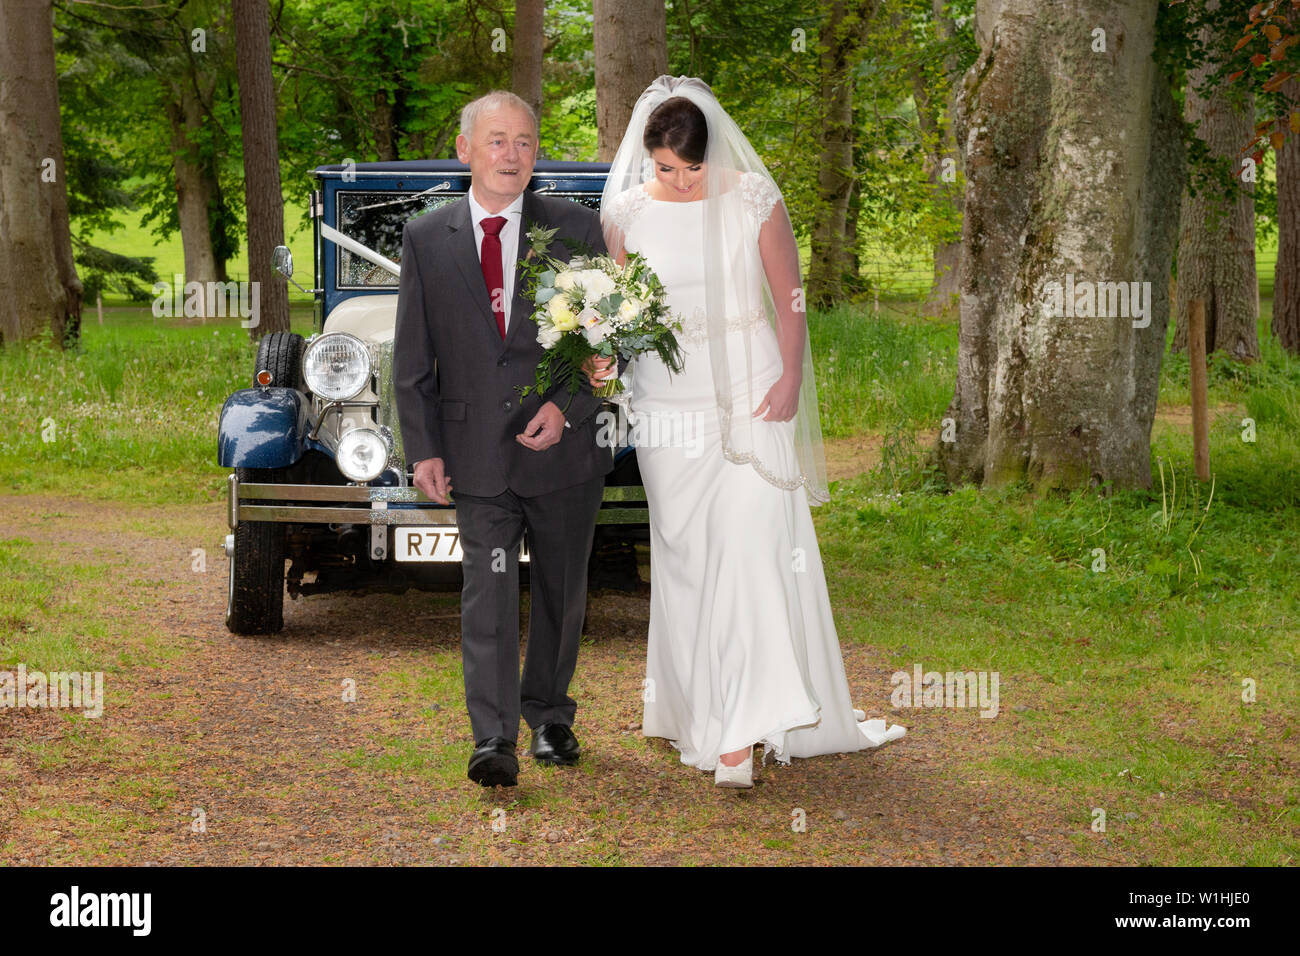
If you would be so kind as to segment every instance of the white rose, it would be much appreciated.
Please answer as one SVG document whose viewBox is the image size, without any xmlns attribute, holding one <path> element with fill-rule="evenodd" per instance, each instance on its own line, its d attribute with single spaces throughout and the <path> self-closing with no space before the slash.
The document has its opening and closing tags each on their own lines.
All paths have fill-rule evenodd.
<svg viewBox="0 0 1300 956">
<path fill-rule="evenodd" d="M 563 291 L 571 291 L 577 284 L 577 280 L 573 272 L 562 272 L 557 274 L 555 281 L 555 287 Z"/>
<path fill-rule="evenodd" d="M 608 322 L 601 321 L 585 327 L 583 331 L 590 345 L 597 346 L 604 342 L 606 338 L 612 329 Z"/>
<path fill-rule="evenodd" d="M 537 338 L 537 342 L 543 346 L 543 348 L 548 350 L 554 347 L 562 337 L 563 333 L 552 326 L 539 325 Z"/>
<path fill-rule="evenodd" d="M 582 275 L 582 285 L 587 301 L 595 302 L 613 293 L 616 287 L 614 280 L 601 270 L 585 270 Z"/>
<path fill-rule="evenodd" d="M 620 318 L 627 324 L 635 320 L 645 305 L 635 298 L 625 298 L 619 307 L 618 313 Z"/>
</svg>

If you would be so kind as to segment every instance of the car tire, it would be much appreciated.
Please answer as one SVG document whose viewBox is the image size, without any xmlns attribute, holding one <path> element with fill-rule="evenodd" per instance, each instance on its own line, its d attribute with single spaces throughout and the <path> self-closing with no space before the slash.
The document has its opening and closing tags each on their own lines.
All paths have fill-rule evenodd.
<svg viewBox="0 0 1300 956">
<path fill-rule="evenodd" d="M 295 333 L 285 332 L 273 332 L 261 337 L 254 369 L 254 385 L 256 385 L 256 374 L 265 369 L 271 373 L 271 385 L 298 389 L 302 389 L 301 372 L 301 364 L 305 343 L 303 337 Z"/>
<path fill-rule="evenodd" d="M 274 634 L 283 629 L 283 607 L 285 588 L 285 524 L 278 522 L 256 521 L 240 521 L 234 530 L 232 552 L 229 556 L 229 575 L 226 626 L 232 633 L 240 635 Z M 239 469 L 235 471 L 239 482 L 269 483 L 284 480 L 280 469 Z"/>
</svg>

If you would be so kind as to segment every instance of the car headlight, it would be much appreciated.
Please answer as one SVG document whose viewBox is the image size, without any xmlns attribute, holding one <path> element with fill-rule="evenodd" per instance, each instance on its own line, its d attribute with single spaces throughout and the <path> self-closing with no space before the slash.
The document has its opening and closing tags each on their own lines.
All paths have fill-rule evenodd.
<svg viewBox="0 0 1300 956">
<path fill-rule="evenodd" d="M 336 332 L 318 336 L 307 346 L 303 358 L 303 378 L 309 389 L 315 394 L 328 401 L 343 401 L 354 397 L 366 388 L 371 372 L 369 351 L 359 339 L 349 333 Z"/>
<path fill-rule="evenodd" d="M 379 476 L 387 465 L 390 452 L 388 444 L 378 432 L 368 428 L 355 428 L 346 432 L 340 439 L 335 453 L 338 468 L 350 481 L 367 482 Z"/>
</svg>

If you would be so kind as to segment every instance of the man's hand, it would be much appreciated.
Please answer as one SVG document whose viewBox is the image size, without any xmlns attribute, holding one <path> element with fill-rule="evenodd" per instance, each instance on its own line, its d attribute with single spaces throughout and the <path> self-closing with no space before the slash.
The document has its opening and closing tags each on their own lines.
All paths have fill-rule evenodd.
<svg viewBox="0 0 1300 956">
<path fill-rule="evenodd" d="M 452 487 L 449 477 L 445 473 L 445 464 L 442 458 L 428 458 L 416 463 L 413 474 L 413 484 L 431 500 L 444 505 L 450 504 L 449 495 Z"/>
<path fill-rule="evenodd" d="M 540 451 L 550 447 L 559 441 L 563 433 L 565 425 L 565 418 L 558 406 L 549 401 L 544 403 L 534 417 L 527 424 L 524 431 L 516 436 L 518 442 L 531 450 Z"/>
<path fill-rule="evenodd" d="M 593 355 L 582 365 L 583 371 L 587 373 L 589 381 L 594 390 L 607 384 L 611 378 L 617 376 L 617 370 L 610 374 L 609 369 L 615 366 L 616 360 L 612 357 Z"/>
<path fill-rule="evenodd" d="M 768 421 L 788 421 L 794 417 L 798 408 L 798 399 L 801 382 L 796 379 L 782 375 L 771 387 L 754 413 L 754 418 L 766 412 L 762 420 Z"/>
</svg>

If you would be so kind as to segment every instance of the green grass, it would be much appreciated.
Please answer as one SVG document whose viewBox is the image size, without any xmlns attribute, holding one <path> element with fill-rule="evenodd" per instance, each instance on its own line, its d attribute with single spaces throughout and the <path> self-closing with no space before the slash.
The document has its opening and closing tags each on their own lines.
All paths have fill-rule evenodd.
<svg viewBox="0 0 1300 956">
<path fill-rule="evenodd" d="M 1159 430 L 1152 451 L 1160 479 L 1152 491 L 1026 496 L 1023 488 L 945 490 L 918 453 L 901 453 L 894 466 L 835 486 L 831 504 L 818 512 L 819 535 L 842 638 L 888 649 L 891 665 L 901 670 L 986 670 L 1000 673 L 1002 714 L 993 755 L 968 762 L 969 775 L 1027 783 L 1078 817 L 1078 832 L 1086 833 L 1092 807 L 1108 810 L 1108 839 L 1147 863 L 1282 864 L 1300 856 L 1300 742 L 1290 728 L 1300 707 L 1300 592 L 1294 581 L 1300 562 L 1300 465 L 1290 360 L 1274 371 L 1284 383 L 1225 377 L 1215 386 L 1223 398 L 1276 403 L 1283 411 L 1262 418 L 1255 443 L 1242 442 L 1237 423 L 1222 420 L 1210 435 L 1215 494 L 1192 478 L 1190 439 L 1183 431 Z M 1243 701 L 1244 681 L 1254 681 L 1256 701 Z"/>
<path fill-rule="evenodd" d="M 90 671 L 102 669 L 103 657 L 90 649 L 91 640 L 105 638 L 108 624 L 82 594 L 74 593 L 73 582 L 84 585 L 103 574 L 106 569 L 103 565 L 62 564 L 52 567 L 48 554 L 30 540 L 15 538 L 0 541 L 0 669 L 9 669 L 22 662 L 31 670 L 50 671 Z"/>
<path fill-rule="evenodd" d="M 256 349 L 236 320 L 200 322 L 154 318 L 148 309 L 114 308 L 102 327 L 92 320 L 84 325 L 81 347 L 73 351 L 58 350 L 46 339 L 0 350 L 0 400 L 11 410 L 0 427 L 0 487 L 12 492 L 55 491 L 84 497 L 181 502 L 207 500 L 221 492 L 224 471 L 216 465 L 217 423 L 222 403 L 232 391 L 250 385 Z M 309 305 L 295 307 L 290 318 L 295 331 L 310 335 L 312 319 Z"/>
<path fill-rule="evenodd" d="M 138 213 L 122 211 L 116 215 L 117 229 L 95 231 L 89 238 L 91 244 L 119 254 L 134 257 L 152 257 L 154 267 L 161 281 L 172 283 L 174 275 L 185 273 L 182 241 L 179 231 L 165 237 L 157 236 L 151 227 L 140 225 Z M 295 264 L 295 277 L 303 286 L 311 288 L 309 279 L 313 260 L 313 235 L 310 222 L 302 217 L 307 204 L 305 195 L 285 195 L 285 241 L 292 251 Z M 247 245 L 243 244 L 236 255 L 226 264 L 230 281 L 248 280 Z M 126 304 L 125 297 L 110 295 L 105 298 L 105 304 Z M 85 304 L 87 318 L 93 319 L 95 302 Z M 291 298 L 302 299 L 302 295 L 290 284 L 289 289 Z"/>
<path fill-rule="evenodd" d="M 814 512 L 841 640 L 870 645 L 896 670 L 997 670 L 1001 680 L 1000 716 L 987 722 L 972 714 L 896 714 L 922 740 L 931 721 L 971 720 L 988 740 L 951 754 L 944 771 L 1026 794 L 1070 831 L 1083 854 L 1165 864 L 1293 864 L 1300 855 L 1300 739 L 1291 728 L 1300 707 L 1300 510 L 1300 363 L 1271 342 L 1266 301 L 1260 328 L 1265 361 L 1244 368 L 1215 360 L 1210 383 L 1211 405 L 1240 404 L 1255 424 L 1253 443 L 1236 415 L 1218 418 L 1210 434 L 1214 490 L 1192 479 L 1187 433 L 1157 424 L 1151 452 L 1158 479 L 1153 490 L 1028 496 L 1020 489 L 946 488 L 909 439 L 935 426 L 951 396 L 957 346 L 954 322 L 896 315 L 902 304 L 882 304 L 882 319 L 847 308 L 811 316 L 825 433 L 830 437 L 871 430 L 889 435 L 882 469 L 835 485 L 831 503 Z M 12 409 L 0 431 L 0 475 L 6 489 L 139 503 L 204 501 L 221 494 L 222 471 L 214 464 L 216 415 L 226 394 L 249 380 L 252 350 L 238 323 L 191 325 L 124 310 L 87 325 L 82 350 L 68 354 L 35 344 L 0 352 L 0 395 Z M 77 563 L 48 554 L 31 538 L 0 540 L 0 666 L 56 669 L 157 666 L 181 639 L 150 645 L 131 631 L 124 640 L 93 603 L 112 586 L 113 558 Z M 463 788 L 463 740 L 370 726 L 351 750 L 323 755 L 386 787 L 414 777 L 442 795 L 429 820 L 455 820 L 486 812 L 480 796 Z M 429 649 L 424 666 L 384 672 L 373 690 L 403 709 L 461 695 L 459 652 Z M 107 770 L 128 759 L 125 742 L 88 728 L 61 742 L 22 741 L 15 752 L 49 769 L 92 763 Z M 510 803 L 510 840 L 574 811 L 572 798 L 548 786 Z M 54 803 L 47 819 L 95 830 L 98 842 L 154 825 L 138 812 L 93 817 Z M 171 799 L 162 747 L 118 795 L 138 808 L 155 808 Z M 715 808 L 686 810 L 663 821 L 683 846 L 726 822 Z M 1186 404 L 1186 359 L 1167 355 L 1159 389 L 1163 406 Z M 583 859 L 617 864 L 623 853 L 597 833 Z M 794 838 L 766 833 L 773 859 L 801 861 Z M 1096 808 L 1106 810 L 1108 851 L 1088 829 Z M 611 803 L 608 819 L 636 829 L 635 811 Z M 631 735 L 620 742 L 633 754 L 654 745 Z M 300 310 L 294 328 L 309 331 L 310 314 Z M 46 418 L 55 422 L 53 441 L 41 441 Z M 1254 703 L 1241 699 L 1246 680 L 1257 689 Z"/>
<path fill-rule="evenodd" d="M 875 316 L 860 308 L 845 306 L 821 313 L 811 313 L 809 325 L 823 432 L 826 438 L 849 436 L 868 430 L 878 431 L 902 423 L 919 428 L 934 427 L 952 396 L 956 369 L 957 330 L 955 322 L 893 315 Z"/>
</svg>

